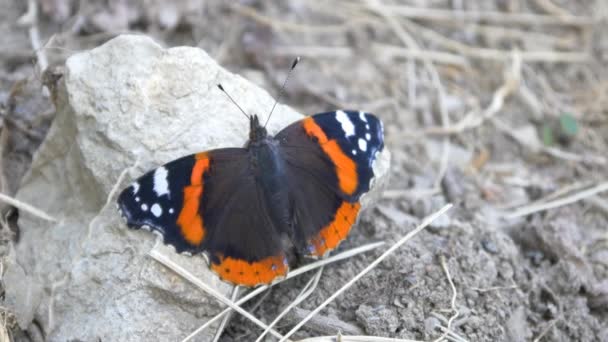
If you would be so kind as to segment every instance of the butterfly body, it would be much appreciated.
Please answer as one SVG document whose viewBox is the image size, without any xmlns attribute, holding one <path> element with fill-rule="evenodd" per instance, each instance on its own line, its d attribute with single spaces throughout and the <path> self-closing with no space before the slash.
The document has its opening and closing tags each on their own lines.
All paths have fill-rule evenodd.
<svg viewBox="0 0 608 342">
<path fill-rule="evenodd" d="M 337 111 L 313 115 L 288 126 L 274 136 L 268 134 L 255 115 L 251 115 L 249 139 L 243 148 L 222 148 L 180 158 L 142 176 L 123 191 L 117 200 L 120 209 L 130 228 L 149 228 L 161 234 L 165 243 L 174 246 L 178 252 L 205 253 L 209 258 L 211 268 L 223 279 L 238 285 L 251 286 L 269 283 L 286 274 L 288 269 L 286 241 L 290 242 L 299 254 L 316 257 L 321 256 L 333 249 L 344 239 L 357 219 L 360 207 L 359 198 L 369 190 L 374 177 L 372 164 L 383 147 L 383 130 L 381 122 L 371 114 L 352 111 Z"/>
</svg>

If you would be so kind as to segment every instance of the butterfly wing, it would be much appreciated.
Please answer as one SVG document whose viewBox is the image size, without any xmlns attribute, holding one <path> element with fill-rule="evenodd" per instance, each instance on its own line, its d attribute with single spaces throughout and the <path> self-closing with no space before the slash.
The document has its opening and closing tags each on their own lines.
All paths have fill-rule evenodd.
<svg viewBox="0 0 608 342">
<path fill-rule="evenodd" d="M 259 188 L 249 168 L 247 150 L 240 148 L 225 148 L 183 157 L 147 173 L 135 181 L 119 195 L 118 204 L 128 226 L 135 229 L 148 228 L 161 234 L 165 243 L 174 246 L 178 252 L 200 253 L 205 252 L 210 258 L 211 267 L 223 279 L 238 285 L 253 286 L 262 283 L 269 283 L 276 278 L 287 273 L 287 263 L 282 246 L 281 238 L 273 224 L 265 201 L 260 199 Z"/>
<path fill-rule="evenodd" d="M 292 124 L 277 134 L 276 138 L 279 142 L 284 160 L 290 192 L 292 216 L 294 223 L 294 243 L 308 254 L 315 256 L 320 256 L 333 249 L 345 238 L 356 220 L 360 207 L 359 198 L 368 191 L 374 178 L 373 164 L 378 154 L 384 148 L 383 127 L 381 121 L 372 114 L 356 111 L 337 111 L 317 114 Z"/>
</svg>

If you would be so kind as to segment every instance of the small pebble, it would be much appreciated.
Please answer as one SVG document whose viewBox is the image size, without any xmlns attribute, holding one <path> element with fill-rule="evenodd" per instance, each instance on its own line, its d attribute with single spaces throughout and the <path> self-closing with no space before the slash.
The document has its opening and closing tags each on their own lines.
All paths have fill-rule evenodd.
<svg viewBox="0 0 608 342">
<path fill-rule="evenodd" d="M 496 254 L 498 253 L 498 249 L 496 245 L 492 240 L 485 238 L 481 240 L 481 243 L 485 251 L 486 251 L 491 254 Z"/>
</svg>

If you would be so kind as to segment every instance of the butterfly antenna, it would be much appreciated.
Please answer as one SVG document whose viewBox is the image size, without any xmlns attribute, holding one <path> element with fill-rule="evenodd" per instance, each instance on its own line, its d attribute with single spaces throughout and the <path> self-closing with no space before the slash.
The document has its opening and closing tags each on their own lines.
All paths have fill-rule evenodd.
<svg viewBox="0 0 608 342">
<path fill-rule="evenodd" d="M 294 60 L 288 73 L 281 88 L 279 95 L 276 100 L 270 112 L 264 125 L 265 128 L 273 112 L 281 97 L 283 96 L 286 84 L 290 77 L 292 72 L 300 60 L 300 57 L 296 57 L 296 59 Z"/>
<path fill-rule="evenodd" d="M 221 84 L 217 84 L 217 86 L 231 101 L 247 118 L 248 119 L 250 119 L 250 117 L 238 104 L 225 90 Z"/>
</svg>

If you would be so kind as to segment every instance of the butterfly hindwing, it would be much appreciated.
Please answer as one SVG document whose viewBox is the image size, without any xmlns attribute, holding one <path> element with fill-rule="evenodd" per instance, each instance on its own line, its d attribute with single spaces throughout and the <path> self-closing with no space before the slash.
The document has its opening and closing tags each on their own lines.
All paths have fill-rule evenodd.
<svg viewBox="0 0 608 342">
<path fill-rule="evenodd" d="M 295 244 L 309 254 L 319 256 L 335 248 L 347 235 L 356 220 L 360 207 L 359 198 L 370 189 L 374 177 L 373 164 L 377 155 L 383 148 L 383 127 L 381 121 L 371 114 L 357 111 L 337 111 L 314 115 L 293 124 L 281 131 L 276 137 L 282 149 L 292 202 L 292 216 L 295 223 L 296 239 Z"/>
</svg>

